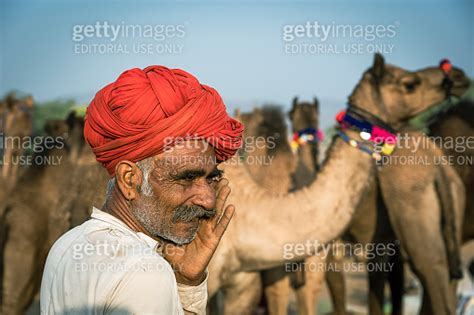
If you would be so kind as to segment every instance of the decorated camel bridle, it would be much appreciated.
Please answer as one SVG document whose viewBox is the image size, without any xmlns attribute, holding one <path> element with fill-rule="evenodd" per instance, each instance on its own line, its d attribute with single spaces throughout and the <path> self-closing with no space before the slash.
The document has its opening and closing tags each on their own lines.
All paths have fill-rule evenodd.
<svg viewBox="0 0 474 315">
<path fill-rule="evenodd" d="M 290 142 L 290 146 L 294 154 L 298 151 L 299 147 L 303 146 L 307 144 L 316 144 L 324 140 L 324 134 L 322 130 L 313 128 L 306 128 L 294 132 L 292 138 Z"/>
<path fill-rule="evenodd" d="M 397 141 L 397 137 L 396 132 L 393 128 L 371 113 L 355 106 L 349 106 L 348 109 L 337 114 L 336 119 L 338 123 L 337 134 L 342 140 L 351 146 L 360 150 L 368 154 L 377 162 L 381 161 L 383 156 L 390 156 L 394 151 Z M 453 83 L 449 76 L 452 69 L 452 65 L 448 59 L 442 59 L 439 65 L 440 69 L 443 71 L 444 77 L 442 85 L 446 92 L 446 97 L 450 102 L 451 91 Z M 352 130 L 358 132 L 360 139 L 351 138 L 345 131 Z M 384 108 L 386 107 L 381 99 Z"/>
</svg>

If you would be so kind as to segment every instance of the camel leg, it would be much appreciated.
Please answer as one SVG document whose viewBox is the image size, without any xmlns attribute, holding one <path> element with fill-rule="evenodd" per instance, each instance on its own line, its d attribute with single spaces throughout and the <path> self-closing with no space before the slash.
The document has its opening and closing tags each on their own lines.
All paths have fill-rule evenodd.
<svg viewBox="0 0 474 315">
<path fill-rule="evenodd" d="M 296 292 L 298 307 L 298 314 L 308 314 L 312 315 L 316 314 L 317 308 L 317 299 L 324 285 L 325 270 L 326 258 L 322 255 L 316 255 L 306 259 L 304 265 L 305 285 L 295 288 Z"/>
<path fill-rule="evenodd" d="M 380 267 L 384 270 L 370 271 L 369 274 L 369 310 L 371 315 L 384 314 L 385 290 L 385 284 L 387 280 L 389 282 L 391 291 L 392 315 L 402 314 L 403 282 L 403 262 L 397 257 L 389 257 L 389 255 L 377 256 L 369 261 L 374 269 Z"/>
<path fill-rule="evenodd" d="M 247 314 L 249 315 L 253 314 L 260 298 L 262 289 L 260 275 L 258 272 L 242 272 L 235 275 L 231 281 L 231 285 L 224 289 L 224 306 L 225 314 L 234 315 L 243 315 Z"/>
<path fill-rule="evenodd" d="M 4 149 L 3 163 L 2 172 L 2 176 L 3 178 L 8 180 L 9 174 L 10 174 L 10 170 L 12 166 L 13 161 L 12 160 L 12 148 L 8 146 Z"/>
<path fill-rule="evenodd" d="M 21 150 L 14 150 L 16 151 L 12 153 L 12 161 L 13 165 L 11 167 L 10 173 L 10 177 L 9 182 L 10 180 L 11 185 L 13 185 L 16 183 L 18 176 L 19 162 L 22 152 Z M 14 164 L 13 161 L 16 161 Z"/>
<path fill-rule="evenodd" d="M 385 271 L 377 270 L 373 270 L 368 272 L 369 284 L 369 313 L 372 315 L 383 315 L 384 297 L 384 292 L 385 282 L 387 278 L 387 274 Z M 367 262 L 374 268 L 381 266 L 386 266 L 388 262 L 388 257 L 384 255 L 382 256 L 376 255 Z"/>
<path fill-rule="evenodd" d="M 447 173 L 449 170 L 445 168 L 440 168 L 436 178 L 435 185 L 439 199 L 442 216 L 442 224 L 443 238 L 446 245 L 446 250 L 448 254 L 448 260 L 450 275 L 451 279 L 460 279 L 462 278 L 460 246 L 460 241 L 458 237 L 460 231 L 456 227 L 456 214 L 453 210 L 453 205 L 455 204 L 454 197 L 449 186 L 450 182 Z"/>
<path fill-rule="evenodd" d="M 30 224 L 29 213 L 24 209 L 18 208 L 9 213 L 7 220 L 9 229 L 4 249 L 3 297 L 3 315 L 19 315 L 24 313 L 31 303 L 39 287 L 41 279 L 40 278 L 43 265 L 39 262 L 43 261 L 41 251 L 34 243 L 42 241 L 38 237 L 45 235 L 47 232 L 43 230 L 38 230 L 34 228 L 35 224 Z M 40 222 L 35 222 L 41 226 Z"/>
<path fill-rule="evenodd" d="M 285 266 L 280 266 L 261 272 L 265 296 L 267 300 L 268 310 L 269 315 L 286 315 L 288 306 L 289 296 L 291 291 L 290 280 L 289 276 L 285 270 Z"/>
<path fill-rule="evenodd" d="M 326 275 L 326 281 L 331 297 L 334 315 L 346 315 L 346 309 L 345 284 L 344 275 L 342 269 L 342 263 L 343 265 L 342 257 L 337 257 L 330 251 L 326 262 L 328 267 L 330 266 L 334 268 L 328 268 Z"/>
<path fill-rule="evenodd" d="M 416 194 L 412 194 L 416 200 L 410 200 L 407 193 L 405 200 L 400 200 L 400 206 L 398 207 L 396 202 L 386 203 L 393 222 L 394 229 L 409 257 L 412 268 L 422 284 L 424 289 L 424 298 L 422 310 L 423 314 L 442 315 L 454 314 L 455 310 L 455 296 L 452 291 L 450 281 L 449 268 L 447 259 L 447 255 L 441 229 L 441 211 L 433 184 L 427 189 Z"/>
<path fill-rule="evenodd" d="M 388 279 L 390 287 L 391 294 L 392 310 L 392 315 L 401 315 L 403 312 L 403 304 L 404 282 L 404 265 L 399 248 L 397 248 L 397 253 L 391 258 L 391 262 L 394 264 L 392 269 L 388 275 Z"/>
</svg>

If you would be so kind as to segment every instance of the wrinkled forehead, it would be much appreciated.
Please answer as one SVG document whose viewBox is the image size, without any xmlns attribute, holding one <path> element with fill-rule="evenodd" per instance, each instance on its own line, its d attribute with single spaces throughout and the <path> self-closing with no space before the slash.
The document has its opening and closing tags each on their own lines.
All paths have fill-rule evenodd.
<svg viewBox="0 0 474 315">
<path fill-rule="evenodd" d="M 212 169 L 218 164 L 215 155 L 214 148 L 205 140 L 198 139 L 196 140 L 188 140 L 178 141 L 169 146 L 165 147 L 165 151 L 157 156 L 156 162 L 160 165 L 177 169 L 187 168 L 206 169 Z"/>
</svg>

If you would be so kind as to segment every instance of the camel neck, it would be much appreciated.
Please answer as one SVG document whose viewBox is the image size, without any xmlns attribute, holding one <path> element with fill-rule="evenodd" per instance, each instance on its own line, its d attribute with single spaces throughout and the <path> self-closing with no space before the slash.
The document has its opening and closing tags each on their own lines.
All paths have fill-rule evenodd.
<svg viewBox="0 0 474 315">
<path fill-rule="evenodd" d="M 298 150 L 298 160 L 309 170 L 314 174 L 317 170 L 317 161 L 318 157 L 316 156 L 318 151 L 317 148 L 318 144 L 308 144 L 301 146 Z"/>
<path fill-rule="evenodd" d="M 253 194 L 254 198 L 240 198 L 230 201 L 236 205 L 237 212 L 241 208 L 239 215 L 240 224 L 234 224 L 232 233 L 239 241 L 235 242 L 238 255 L 241 259 L 241 265 L 247 269 L 256 268 L 263 268 L 280 265 L 288 260 L 295 260 L 309 256 L 315 252 L 295 252 L 285 256 L 285 250 L 297 244 L 305 244 L 309 242 L 325 243 L 334 239 L 341 235 L 349 223 L 359 200 L 366 187 L 372 168 L 373 162 L 368 155 L 348 145 L 338 138 L 332 144 L 325 162 L 315 181 L 308 187 L 287 195 L 277 195 L 262 191 L 255 187 L 246 192 Z M 234 190 L 235 196 L 241 196 L 245 192 L 238 192 Z M 246 239 L 249 235 L 253 235 L 251 243 Z"/>
</svg>

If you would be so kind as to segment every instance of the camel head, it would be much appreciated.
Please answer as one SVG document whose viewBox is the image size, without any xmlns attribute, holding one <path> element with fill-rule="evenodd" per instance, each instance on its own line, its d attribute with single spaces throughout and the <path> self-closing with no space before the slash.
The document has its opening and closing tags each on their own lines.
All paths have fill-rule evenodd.
<svg viewBox="0 0 474 315">
<path fill-rule="evenodd" d="M 45 122 L 44 129 L 45 132 L 48 136 L 55 137 L 65 136 L 68 132 L 69 129 L 67 124 L 64 120 L 60 119 L 50 119 Z"/>
<path fill-rule="evenodd" d="M 257 129 L 259 125 L 262 121 L 263 120 L 263 116 L 260 108 L 253 108 L 255 109 L 251 112 L 241 112 L 240 110 L 236 111 L 235 116 L 235 118 L 239 121 L 245 126 L 244 133 L 245 136 L 255 136 L 257 133 Z"/>
<path fill-rule="evenodd" d="M 446 74 L 439 66 L 413 71 L 409 71 L 386 63 L 382 55 L 376 53 L 372 67 L 365 71 L 362 77 L 349 98 L 349 104 L 374 115 L 389 125 L 396 126 L 446 99 L 449 95 L 460 96 L 469 88 L 470 81 L 462 70 L 454 67 Z M 450 90 L 448 95 L 447 82 L 450 82 Z"/>
<path fill-rule="evenodd" d="M 74 111 L 71 111 L 65 120 L 61 119 L 56 119 L 48 120 L 45 124 L 44 129 L 47 135 L 56 139 L 64 143 L 65 147 L 69 153 L 69 157 L 72 162 L 76 161 L 79 156 L 82 149 L 86 143 L 83 134 L 84 121 L 83 117 L 78 116 Z"/>
<path fill-rule="evenodd" d="M 292 148 L 293 152 L 298 152 L 300 162 L 310 169 L 319 170 L 318 156 L 319 154 L 319 142 L 321 139 L 321 135 L 319 130 L 319 103 L 316 97 L 314 98 L 312 103 L 308 102 L 298 102 L 298 98 L 294 97 L 292 107 L 289 113 L 289 117 L 292 123 L 292 128 L 293 136 L 290 144 Z M 313 176 L 309 175 L 310 173 L 305 171 L 303 174 L 295 175 L 296 182 L 308 184 L 313 180 Z M 306 150 L 301 150 L 301 146 L 306 146 Z"/>
<path fill-rule="evenodd" d="M 295 132 L 305 129 L 310 128 L 318 129 L 319 125 L 319 103 L 317 99 L 318 98 L 314 98 L 312 103 L 308 102 L 299 102 L 297 97 L 295 97 L 292 103 L 292 107 L 289 113 L 289 117 L 292 123 L 292 131 Z"/>
<path fill-rule="evenodd" d="M 15 92 L 9 92 L 6 96 L 0 107 L 1 121 L 1 130 L 7 135 L 22 137 L 30 135 L 32 130 L 32 115 L 33 99 L 30 95 L 25 97 L 19 98 Z"/>
<path fill-rule="evenodd" d="M 287 126 L 284 113 L 280 107 L 271 105 L 267 105 L 260 108 L 256 108 L 250 113 L 239 113 L 240 120 L 245 126 L 245 136 L 250 137 L 259 142 L 265 139 L 268 143 L 264 146 L 266 149 L 264 154 L 272 154 L 276 152 L 269 152 L 281 149 L 290 153 L 290 150 L 287 139 Z M 255 147 L 263 147 L 261 146 L 255 144 Z"/>
</svg>

